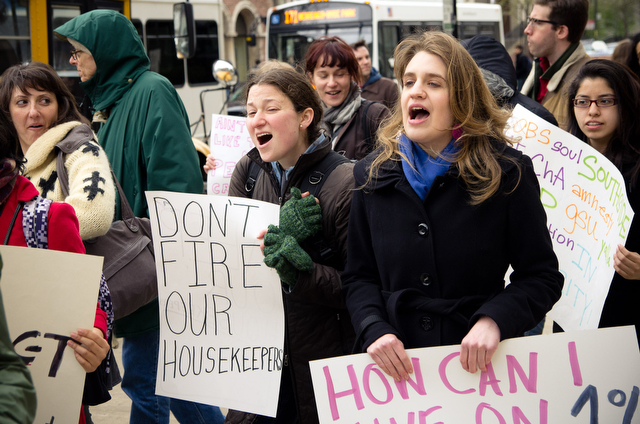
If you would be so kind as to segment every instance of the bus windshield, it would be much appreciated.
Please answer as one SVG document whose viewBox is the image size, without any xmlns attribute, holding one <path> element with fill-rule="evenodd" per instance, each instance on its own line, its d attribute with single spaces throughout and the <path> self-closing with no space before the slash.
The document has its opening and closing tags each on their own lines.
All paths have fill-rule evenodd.
<svg viewBox="0 0 640 424">
<path fill-rule="evenodd" d="M 273 12 L 270 18 L 268 56 L 295 65 L 301 62 L 310 43 L 314 40 L 325 35 L 334 35 L 340 37 L 350 44 L 363 39 L 369 44 L 373 42 L 372 27 L 372 16 L 371 7 L 366 4 L 331 2 L 325 3 L 311 3 L 289 7 Z"/>
</svg>

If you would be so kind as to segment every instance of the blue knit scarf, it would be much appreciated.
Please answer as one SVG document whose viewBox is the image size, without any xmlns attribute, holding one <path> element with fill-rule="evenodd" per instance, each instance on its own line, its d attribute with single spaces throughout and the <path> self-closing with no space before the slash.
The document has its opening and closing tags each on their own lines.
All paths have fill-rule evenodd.
<svg viewBox="0 0 640 424">
<path fill-rule="evenodd" d="M 409 183 L 421 200 L 424 201 L 431 185 L 437 176 L 443 176 L 451 164 L 446 158 L 451 158 L 459 149 L 454 145 L 455 139 L 454 137 L 445 148 L 440 153 L 439 157 L 433 158 L 419 146 L 407 138 L 405 134 L 400 134 L 399 140 L 400 151 L 405 155 L 409 162 L 403 157 L 402 162 L 403 171 Z"/>
</svg>

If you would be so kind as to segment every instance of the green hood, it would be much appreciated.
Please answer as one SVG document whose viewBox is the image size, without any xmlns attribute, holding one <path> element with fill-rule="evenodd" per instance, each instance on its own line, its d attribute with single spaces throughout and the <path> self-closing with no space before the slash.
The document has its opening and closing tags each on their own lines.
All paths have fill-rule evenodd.
<svg viewBox="0 0 640 424">
<path fill-rule="evenodd" d="M 96 10 L 80 15 L 54 30 L 55 35 L 62 39 L 70 38 L 82 44 L 91 52 L 96 63 L 97 70 L 93 77 L 79 85 L 91 99 L 95 110 L 103 110 L 112 105 L 126 93 L 140 75 L 150 69 L 150 62 L 140 38 L 134 26 L 123 14 L 110 10 Z"/>
</svg>

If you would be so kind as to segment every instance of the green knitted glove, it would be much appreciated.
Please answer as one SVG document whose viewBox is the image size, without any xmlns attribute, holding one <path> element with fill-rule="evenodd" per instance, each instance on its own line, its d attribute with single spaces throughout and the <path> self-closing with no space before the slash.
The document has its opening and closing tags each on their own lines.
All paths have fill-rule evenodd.
<svg viewBox="0 0 640 424">
<path fill-rule="evenodd" d="M 270 225 L 264 239 L 265 246 L 264 251 L 264 263 L 268 266 L 276 269 L 281 280 L 293 288 L 298 278 L 299 271 L 313 272 L 313 263 L 309 255 L 301 248 L 296 240 L 291 236 L 282 233 L 278 227 Z"/>
<path fill-rule="evenodd" d="M 300 243 L 312 236 L 322 229 L 322 220 L 321 209 L 314 196 L 310 195 L 304 198 L 301 197 L 301 191 L 294 186 L 291 190 L 291 198 L 280 208 L 279 226 L 282 232 L 295 238 L 298 243 Z"/>
</svg>

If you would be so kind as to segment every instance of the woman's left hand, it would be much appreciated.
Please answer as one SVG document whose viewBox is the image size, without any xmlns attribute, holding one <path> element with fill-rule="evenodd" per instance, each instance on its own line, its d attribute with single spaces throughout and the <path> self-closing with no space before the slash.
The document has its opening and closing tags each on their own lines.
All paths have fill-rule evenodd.
<svg viewBox="0 0 640 424">
<path fill-rule="evenodd" d="M 619 245 L 614 256 L 614 268 L 617 273 L 627 280 L 640 280 L 640 254 L 627 250 L 623 245 Z"/>
<path fill-rule="evenodd" d="M 94 327 L 90 330 L 86 329 L 79 329 L 77 333 L 71 333 L 72 340 L 67 341 L 67 345 L 73 349 L 75 354 L 76 359 L 83 369 L 88 373 L 95 371 L 107 355 L 110 348 L 108 343 L 105 339 L 102 330 Z"/>
<path fill-rule="evenodd" d="M 493 319 L 487 316 L 482 316 L 476 323 L 462 341 L 461 345 L 460 360 L 463 369 L 471 373 L 475 373 L 478 368 L 482 371 L 486 371 L 487 367 L 500 342 L 500 329 Z"/>
</svg>

